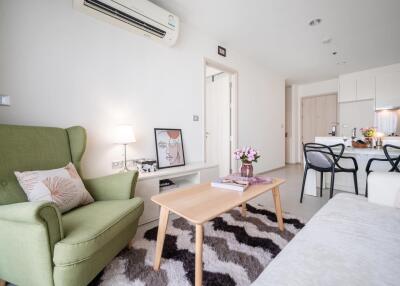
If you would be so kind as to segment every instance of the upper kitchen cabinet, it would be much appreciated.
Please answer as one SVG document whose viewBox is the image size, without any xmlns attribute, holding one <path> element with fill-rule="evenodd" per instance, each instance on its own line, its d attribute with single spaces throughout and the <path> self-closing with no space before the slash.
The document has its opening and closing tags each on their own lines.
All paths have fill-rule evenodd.
<svg viewBox="0 0 400 286">
<path fill-rule="evenodd" d="M 339 80 L 339 92 L 338 101 L 341 102 L 346 102 L 355 101 L 356 99 L 357 88 L 356 85 L 356 81 L 354 78 L 350 77 L 340 77 Z"/>
<path fill-rule="evenodd" d="M 389 109 L 395 107 L 400 107 L 400 71 L 392 72 L 388 73 L 380 74 L 376 76 L 376 109 Z"/>
<path fill-rule="evenodd" d="M 374 99 L 375 97 L 375 77 L 367 75 L 357 75 L 351 74 L 353 75 L 347 75 L 339 77 L 339 95 L 338 100 L 340 103 Z"/>
<path fill-rule="evenodd" d="M 357 90 L 357 100 L 366 100 L 375 99 L 375 77 L 373 76 L 361 76 L 356 79 Z"/>
</svg>

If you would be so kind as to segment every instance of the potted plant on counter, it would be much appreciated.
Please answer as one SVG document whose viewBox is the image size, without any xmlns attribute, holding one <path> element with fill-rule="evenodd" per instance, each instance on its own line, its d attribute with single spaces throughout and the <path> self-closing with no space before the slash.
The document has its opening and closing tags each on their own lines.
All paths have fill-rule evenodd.
<svg viewBox="0 0 400 286">
<path fill-rule="evenodd" d="M 364 136 L 366 143 L 368 143 L 369 146 L 372 147 L 373 138 L 376 136 L 376 128 L 372 127 L 368 127 L 370 128 L 362 128 L 360 129 L 363 136 Z"/>
<path fill-rule="evenodd" d="M 259 157 L 260 159 L 260 155 L 258 151 L 250 147 L 243 147 L 245 148 L 238 149 L 234 152 L 234 156 L 236 160 L 241 160 L 242 164 L 241 169 L 241 176 L 244 177 L 253 177 L 253 167 L 252 163 L 257 161 Z"/>
</svg>

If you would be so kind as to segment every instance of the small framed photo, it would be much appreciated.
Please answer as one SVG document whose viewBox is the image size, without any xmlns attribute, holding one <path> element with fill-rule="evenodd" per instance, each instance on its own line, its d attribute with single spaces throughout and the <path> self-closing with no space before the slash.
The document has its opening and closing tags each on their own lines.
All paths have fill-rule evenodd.
<svg viewBox="0 0 400 286">
<path fill-rule="evenodd" d="M 180 129 L 154 128 L 157 158 L 157 163 L 158 169 L 168 168 L 173 167 L 184 166 L 185 164 L 184 151 L 183 147 L 182 130 Z"/>
</svg>

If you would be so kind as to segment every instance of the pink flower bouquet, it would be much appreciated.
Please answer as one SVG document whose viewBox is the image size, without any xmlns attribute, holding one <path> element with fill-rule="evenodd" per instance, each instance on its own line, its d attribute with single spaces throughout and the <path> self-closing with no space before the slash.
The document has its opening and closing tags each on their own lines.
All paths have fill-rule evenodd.
<svg viewBox="0 0 400 286">
<path fill-rule="evenodd" d="M 257 162 L 257 159 L 260 158 L 260 155 L 258 151 L 250 147 L 245 147 L 241 149 L 237 149 L 234 153 L 234 157 L 236 160 L 240 160 L 244 163 L 248 163 Z"/>
</svg>

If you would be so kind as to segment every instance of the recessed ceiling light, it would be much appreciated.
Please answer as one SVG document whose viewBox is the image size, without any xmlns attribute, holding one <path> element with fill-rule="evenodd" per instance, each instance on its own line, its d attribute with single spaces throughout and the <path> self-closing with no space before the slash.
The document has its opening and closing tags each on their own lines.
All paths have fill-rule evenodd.
<svg viewBox="0 0 400 286">
<path fill-rule="evenodd" d="M 313 19 L 308 23 L 310 27 L 311 26 L 315 26 L 319 25 L 322 21 L 320 18 L 316 18 L 314 19 Z"/>
<path fill-rule="evenodd" d="M 322 44 L 330 44 L 332 42 L 332 38 L 330 37 L 326 37 L 322 39 Z"/>
</svg>

